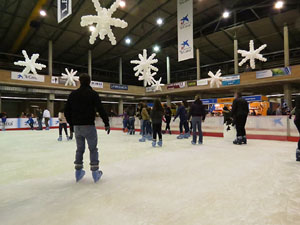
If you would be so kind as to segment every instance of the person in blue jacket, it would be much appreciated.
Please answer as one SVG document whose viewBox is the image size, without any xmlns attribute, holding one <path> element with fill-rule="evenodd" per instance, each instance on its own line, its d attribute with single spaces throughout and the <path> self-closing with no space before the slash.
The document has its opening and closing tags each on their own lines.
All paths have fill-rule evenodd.
<svg viewBox="0 0 300 225">
<path fill-rule="evenodd" d="M 188 123 L 187 116 L 187 109 L 186 111 L 187 106 L 187 102 L 185 101 L 183 101 L 178 108 L 174 119 L 173 122 L 179 117 L 180 119 L 179 130 L 180 128 L 180 135 L 176 138 L 178 139 L 189 138 L 190 136 Z M 185 134 L 183 134 L 183 126 L 185 130 Z"/>
<path fill-rule="evenodd" d="M 31 114 L 28 114 L 27 118 L 28 116 L 28 119 L 25 123 L 29 125 L 32 131 L 34 128 L 34 121 Z"/>
</svg>

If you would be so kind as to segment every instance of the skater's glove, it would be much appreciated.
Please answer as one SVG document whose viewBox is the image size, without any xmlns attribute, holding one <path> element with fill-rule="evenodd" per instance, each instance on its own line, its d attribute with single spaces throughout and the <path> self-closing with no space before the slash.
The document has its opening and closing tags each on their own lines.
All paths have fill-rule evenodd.
<svg viewBox="0 0 300 225">
<path fill-rule="evenodd" d="M 105 126 L 105 131 L 108 133 L 106 134 L 110 134 L 110 126 L 108 125 L 109 126 Z"/>
</svg>

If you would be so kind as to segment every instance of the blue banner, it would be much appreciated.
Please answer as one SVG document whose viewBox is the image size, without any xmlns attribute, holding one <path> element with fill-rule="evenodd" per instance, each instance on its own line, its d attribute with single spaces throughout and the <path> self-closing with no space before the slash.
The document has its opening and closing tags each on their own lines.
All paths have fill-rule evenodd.
<svg viewBox="0 0 300 225">
<path fill-rule="evenodd" d="M 222 79 L 222 86 L 238 85 L 240 84 L 240 75 L 233 75 L 231 76 L 224 76 Z"/>
<path fill-rule="evenodd" d="M 281 68 L 277 68 L 268 70 L 258 71 L 256 73 L 256 78 L 259 79 L 272 77 L 288 75 L 291 75 L 291 68 L 289 67 L 285 67 Z"/>
<path fill-rule="evenodd" d="M 65 19 L 72 14 L 72 0 L 57 0 L 57 15 L 58 23 L 62 22 Z"/>
<path fill-rule="evenodd" d="M 110 88 L 114 90 L 128 90 L 128 85 L 114 84 L 110 84 Z"/>
<path fill-rule="evenodd" d="M 217 103 L 217 99 L 201 99 L 201 101 L 202 101 L 204 105 L 213 104 Z"/>
</svg>

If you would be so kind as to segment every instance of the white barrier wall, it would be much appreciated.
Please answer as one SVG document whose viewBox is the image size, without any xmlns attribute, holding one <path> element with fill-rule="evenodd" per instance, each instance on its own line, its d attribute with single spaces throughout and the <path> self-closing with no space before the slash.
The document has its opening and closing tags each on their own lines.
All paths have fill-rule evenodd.
<svg viewBox="0 0 300 225">
<path fill-rule="evenodd" d="M 249 116 L 246 124 L 247 134 L 260 135 L 268 135 L 285 136 L 289 136 L 298 137 L 299 135 L 294 123 L 293 119 L 289 120 L 287 116 Z M 217 133 L 223 133 L 223 117 L 207 117 L 205 121 L 202 126 L 204 132 Z M 29 128 L 29 124 L 26 124 L 27 118 L 8 118 L 6 124 L 6 129 L 20 129 Z M 110 118 L 110 126 L 113 128 L 123 128 L 123 119 L 119 117 Z M 179 118 L 175 122 L 171 121 L 171 130 L 175 131 L 179 131 Z M 57 118 L 51 118 L 50 123 L 50 127 L 58 127 L 59 122 Z M 97 117 L 96 122 L 96 126 L 103 127 L 104 125 L 101 119 Z M 140 128 L 140 122 L 137 118 L 135 121 L 135 128 L 138 129 Z M 35 123 L 34 126 L 37 127 L 38 125 L 37 120 L 34 118 Z M 162 129 L 165 130 L 165 123 L 163 123 Z M 45 126 L 44 121 L 43 122 L 43 126 Z M 2 125 L 0 121 L 0 128 Z"/>
</svg>

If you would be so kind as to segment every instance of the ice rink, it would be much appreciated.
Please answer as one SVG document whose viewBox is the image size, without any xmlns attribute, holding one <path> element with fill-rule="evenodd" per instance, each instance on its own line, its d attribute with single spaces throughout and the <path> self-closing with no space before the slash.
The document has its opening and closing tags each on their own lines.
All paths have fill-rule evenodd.
<svg viewBox="0 0 300 225">
<path fill-rule="evenodd" d="M 221 138 L 211 138 L 205 137 L 203 146 L 191 146 L 190 140 L 177 140 L 175 135 L 164 136 L 164 148 L 152 148 L 150 142 L 138 143 L 139 135 L 129 136 L 119 131 L 113 131 L 108 137 L 104 131 L 99 131 L 99 143 L 101 167 L 104 173 L 102 180 L 94 185 L 88 165 L 89 154 L 85 155 L 85 169 L 87 173 L 81 182 L 75 183 L 73 164 L 75 152 L 75 141 L 57 142 L 58 130 L 49 131 L 18 131 L 0 132 L 0 224 L 7 225 L 20 224 L 25 225 L 109 225 L 256 225 L 300 225 L 300 163 L 295 161 L 295 153 L 296 143 L 271 141 L 251 140 L 247 146 L 235 146 Z"/>
</svg>

